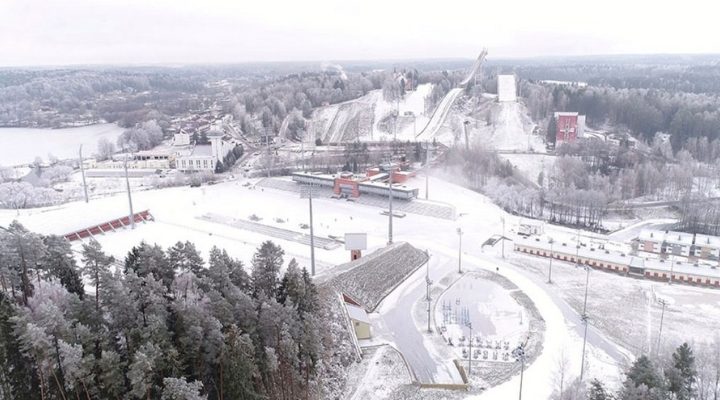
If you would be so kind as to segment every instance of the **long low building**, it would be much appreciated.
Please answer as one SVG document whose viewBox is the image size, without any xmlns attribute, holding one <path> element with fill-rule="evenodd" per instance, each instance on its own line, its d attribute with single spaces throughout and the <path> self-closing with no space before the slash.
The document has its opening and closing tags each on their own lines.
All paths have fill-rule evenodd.
<svg viewBox="0 0 720 400">
<path fill-rule="evenodd" d="M 582 246 L 578 248 L 573 244 L 558 242 L 551 243 L 550 241 L 536 237 L 514 239 L 514 250 L 523 253 L 586 265 L 596 269 L 650 279 L 714 287 L 720 287 L 720 271 L 713 266 L 709 267 L 683 262 L 671 262 L 666 260 L 645 258 L 616 252 L 599 248 Z"/>
<path fill-rule="evenodd" d="M 292 173 L 292 181 L 302 184 L 309 184 L 328 187 L 338 190 L 342 193 L 347 193 L 353 197 L 357 197 L 361 194 L 371 194 L 389 197 L 390 192 L 389 184 L 369 179 L 364 181 L 352 180 L 333 175 L 326 175 L 306 173 Z M 416 188 L 409 188 L 394 183 L 392 187 L 393 198 L 407 200 L 411 200 L 418 197 L 419 190 Z"/>
</svg>

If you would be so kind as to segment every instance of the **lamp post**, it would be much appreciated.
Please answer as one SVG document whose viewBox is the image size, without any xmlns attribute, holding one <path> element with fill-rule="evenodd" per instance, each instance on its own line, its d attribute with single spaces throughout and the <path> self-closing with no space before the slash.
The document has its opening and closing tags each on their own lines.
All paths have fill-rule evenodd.
<svg viewBox="0 0 720 400">
<path fill-rule="evenodd" d="M 126 183 L 129 205 L 129 214 L 131 226 L 131 229 L 135 229 L 134 213 L 130 186 L 129 182 L 128 167 L 127 165 L 129 156 L 126 152 L 124 159 L 124 168 Z"/>
<path fill-rule="evenodd" d="M 468 320 L 466 325 L 469 329 L 469 344 L 468 365 L 468 381 L 469 383 L 471 373 L 472 353 L 472 344 L 473 340 L 472 329 L 472 323 Z"/>
<path fill-rule="evenodd" d="M 388 245 L 391 245 L 393 242 L 393 187 L 392 189 L 393 181 L 393 172 L 391 164 L 389 174 L 389 200 L 388 207 L 389 205 L 388 236 Z"/>
<path fill-rule="evenodd" d="M 82 151 L 82 143 L 79 148 L 79 165 L 82 177 L 82 178 L 84 193 L 85 202 L 88 203 L 89 201 L 85 174 L 83 162 Z"/>
<path fill-rule="evenodd" d="M 425 175 L 426 178 L 425 183 L 425 199 L 428 200 L 429 198 L 429 174 L 430 152 L 430 145 L 429 141 L 426 145 L 426 155 L 425 170 L 426 168 Z"/>
<path fill-rule="evenodd" d="M 520 344 L 517 348 L 513 350 L 512 354 L 516 361 L 522 362 L 521 363 L 520 385 L 519 392 L 519 400 L 523 399 L 522 398 L 522 392 L 523 380 L 524 370 L 525 356 L 524 345 Z"/>
<path fill-rule="evenodd" d="M 310 240 L 311 271 L 311 276 L 315 276 L 315 264 L 314 241 L 313 211 L 312 197 L 313 193 L 313 185 L 312 184 L 301 187 L 301 197 L 307 197 L 309 201 Z"/>
<path fill-rule="evenodd" d="M 428 251 L 426 250 L 427 261 L 426 262 L 426 293 L 428 320 L 428 325 L 427 327 L 428 333 L 432 333 L 431 324 L 431 306 L 430 287 L 432 282 L 429 276 L 429 266 L 430 256 Z"/>
<path fill-rule="evenodd" d="M 668 280 L 668 284 L 671 285 L 673 280 L 673 273 L 674 271 L 675 257 L 673 252 L 671 255 L 671 265 L 670 272 Z"/>
<path fill-rule="evenodd" d="M 586 280 L 584 300 L 583 307 L 583 311 L 581 319 L 584 324 L 584 331 L 582 352 L 581 363 L 580 380 L 582 383 L 584 372 L 584 368 L 585 354 L 588 325 L 588 320 L 589 318 L 587 314 L 587 305 L 588 289 L 590 269 L 588 266 L 585 266 L 586 272 Z"/>
<path fill-rule="evenodd" d="M 550 248 L 550 258 L 549 267 L 548 280 L 547 284 L 552 284 L 551 273 L 552 275 L 552 264 L 554 256 L 553 251 L 553 246 L 554 242 L 553 238 L 549 238 Z"/>
<path fill-rule="evenodd" d="M 501 237 L 502 245 L 502 258 L 505 259 L 505 218 L 503 217 L 501 217 L 502 225 L 502 239 Z"/>
<path fill-rule="evenodd" d="M 659 328 L 658 339 L 656 349 L 656 358 L 659 354 L 659 351 L 661 342 L 661 338 L 663 325 L 664 313 L 667 302 L 666 300 L 661 298 L 659 302 L 662 306 L 661 316 Z"/>
<path fill-rule="evenodd" d="M 576 266 L 580 266 L 579 256 L 580 240 L 580 230 L 578 227 L 577 231 L 576 250 L 576 256 L 575 260 L 576 262 Z"/>
<path fill-rule="evenodd" d="M 462 229 L 459 227 L 456 229 L 459 239 L 458 262 L 458 273 L 462 275 L 462 267 L 461 269 L 462 263 L 462 237 L 463 233 Z"/>
</svg>

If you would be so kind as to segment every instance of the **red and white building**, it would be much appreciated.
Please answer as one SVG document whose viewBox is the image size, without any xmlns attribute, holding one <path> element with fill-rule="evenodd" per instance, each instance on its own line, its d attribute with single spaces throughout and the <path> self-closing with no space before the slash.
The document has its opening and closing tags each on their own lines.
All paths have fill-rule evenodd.
<svg viewBox="0 0 720 400">
<path fill-rule="evenodd" d="M 573 142 L 578 138 L 584 136 L 585 124 L 586 116 L 578 114 L 577 112 L 555 112 L 554 115 L 556 122 L 556 143 L 565 142 Z"/>
</svg>

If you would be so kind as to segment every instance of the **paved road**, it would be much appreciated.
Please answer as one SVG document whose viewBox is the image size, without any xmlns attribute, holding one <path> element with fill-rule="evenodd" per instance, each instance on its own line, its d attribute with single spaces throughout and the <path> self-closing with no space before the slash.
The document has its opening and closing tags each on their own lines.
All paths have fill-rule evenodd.
<svg viewBox="0 0 720 400">
<path fill-rule="evenodd" d="M 426 268 L 422 267 L 411 276 L 406 283 L 398 288 L 397 299 L 394 303 L 384 304 L 380 307 L 380 312 L 383 326 L 375 328 L 391 333 L 399 351 L 401 351 L 416 376 L 417 380 L 422 383 L 443 383 L 462 382 L 458 372 L 452 365 L 440 362 L 432 357 L 427 347 L 423 342 L 426 335 L 423 330 L 418 329 L 412 316 L 412 310 L 416 301 L 424 299 L 426 292 L 425 280 Z M 430 262 L 430 273 L 431 279 L 444 275 L 455 261 L 447 257 L 441 256 L 432 256 Z M 392 298 L 388 298 L 388 302 L 393 302 Z"/>
</svg>

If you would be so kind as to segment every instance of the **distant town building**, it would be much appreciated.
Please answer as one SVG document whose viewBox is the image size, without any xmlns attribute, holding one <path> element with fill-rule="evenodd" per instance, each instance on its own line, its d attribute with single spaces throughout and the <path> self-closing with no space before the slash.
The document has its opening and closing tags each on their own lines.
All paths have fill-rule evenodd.
<svg viewBox="0 0 720 400">
<path fill-rule="evenodd" d="M 711 260 L 715 261 L 720 260 L 720 237 L 700 234 L 694 234 L 681 232 L 643 229 L 638 236 L 638 250 L 650 253 L 660 254 L 664 256 L 673 255 L 690 258 L 697 259 Z"/>
<path fill-rule="evenodd" d="M 190 134 L 183 130 L 182 129 L 179 133 L 175 133 L 173 137 L 173 146 L 185 146 L 190 144 Z"/>
<path fill-rule="evenodd" d="M 225 140 L 221 132 L 207 134 L 210 144 L 205 145 L 195 144 L 191 146 L 176 146 L 176 168 L 181 171 L 214 171 L 218 161 L 222 161 L 233 149 L 235 145 L 232 142 Z"/>
<path fill-rule="evenodd" d="M 555 112 L 554 115 L 556 122 L 556 143 L 565 142 L 572 142 L 579 138 L 583 137 L 584 135 L 586 116 L 578 114 L 577 112 Z"/>
<path fill-rule="evenodd" d="M 516 80 L 514 75 L 498 75 L 497 83 L 498 87 L 498 102 L 517 102 L 517 97 Z"/>
</svg>

